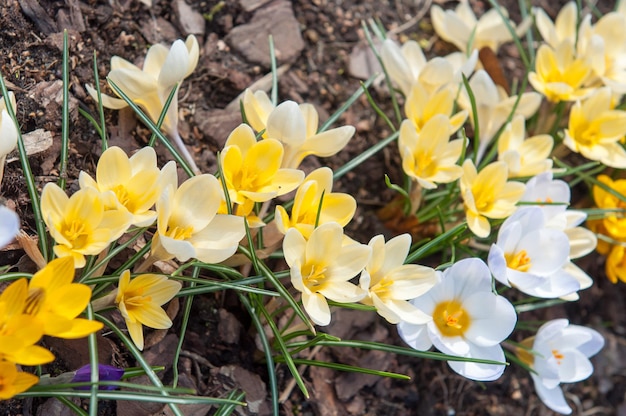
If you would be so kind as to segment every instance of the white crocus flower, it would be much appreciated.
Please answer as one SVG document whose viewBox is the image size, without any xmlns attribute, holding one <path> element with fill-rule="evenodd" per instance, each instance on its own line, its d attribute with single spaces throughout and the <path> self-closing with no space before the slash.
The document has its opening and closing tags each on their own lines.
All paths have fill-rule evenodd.
<svg viewBox="0 0 626 416">
<path fill-rule="evenodd" d="M 223 194 L 220 183 L 214 176 L 206 174 L 195 176 L 185 181 L 181 186 L 177 188 L 177 179 L 175 171 L 170 176 L 156 205 L 157 217 L 157 230 L 152 243 L 152 256 L 161 260 L 176 258 L 180 261 L 186 261 L 192 257 L 206 263 L 219 263 L 229 258 L 237 250 L 239 242 L 246 235 L 242 217 L 217 213 Z"/>
<path fill-rule="evenodd" d="M 12 210 L 4 206 L 0 206 L 0 248 L 4 247 L 13 241 L 13 240 L 18 233 L 20 229 L 20 220 L 17 214 Z"/>
<path fill-rule="evenodd" d="M 156 123 L 173 88 L 179 88 L 182 81 L 191 74 L 197 65 L 199 57 L 199 46 L 195 36 L 189 35 L 185 42 L 178 40 L 174 42 L 170 48 L 160 44 L 156 44 L 150 47 L 145 58 L 142 70 L 121 57 L 115 56 L 111 59 L 111 69 L 106 80 L 113 83 L 118 87 Z M 196 165 L 181 139 L 177 129 L 178 117 L 178 100 L 176 91 L 167 112 L 162 128 L 176 143 L 188 163 L 197 171 Z M 113 109 L 120 109 L 129 105 L 123 100 L 102 94 L 102 106 Z M 85 85 L 89 93 L 96 101 L 98 98 L 96 90 L 89 85 Z"/>
<path fill-rule="evenodd" d="M 514 307 L 507 299 L 493 293 L 491 275 L 486 264 L 476 257 L 459 261 L 443 272 L 437 272 L 439 281 L 432 289 L 411 302 L 416 308 L 433 318 L 429 323 L 419 325 L 402 322 L 398 323 L 398 331 L 403 340 L 413 348 L 422 351 L 427 350 L 433 345 L 443 353 L 468 358 L 493 360 L 501 362 L 506 360 L 500 344 L 514 329 L 517 319 Z M 505 369 L 505 365 L 485 364 L 471 362 L 449 361 L 450 367 L 460 375 L 474 380 L 489 381 L 499 378 Z"/>
<path fill-rule="evenodd" d="M 447 84 L 459 84 L 462 80 L 462 74 L 468 77 L 472 74 L 478 59 L 478 51 L 476 50 L 468 57 L 463 53 L 454 53 L 444 57 L 436 57 L 428 61 L 418 43 L 412 40 L 407 41 L 401 46 L 391 39 L 386 39 L 381 48 L 380 54 L 383 64 L 391 79 L 399 88 L 405 96 L 409 95 L 414 84 L 419 81 L 426 88 L 428 93 L 431 94 L 440 87 Z"/>
<path fill-rule="evenodd" d="M 528 18 L 515 28 L 515 23 L 511 21 L 506 22 L 507 13 L 504 8 L 497 9 L 493 8 L 477 19 L 467 0 L 461 0 L 455 10 L 444 10 L 435 4 L 431 9 L 431 19 L 436 33 L 444 40 L 455 45 L 459 50 L 464 51 L 488 47 L 496 52 L 501 44 L 511 41 L 513 37 L 506 23 L 515 29 L 515 33 L 519 38 L 527 31 L 532 23 L 532 19 Z M 500 11 L 505 17 L 500 16 Z"/>
<path fill-rule="evenodd" d="M 486 149 L 498 131 L 507 120 L 512 111 L 526 119 L 533 115 L 537 110 L 541 102 L 541 95 L 535 92 L 524 92 L 516 105 L 519 96 L 508 96 L 505 90 L 500 86 L 496 85 L 486 71 L 478 70 L 469 81 L 469 85 L 475 100 L 479 131 L 479 147 L 477 152 L 478 160 L 481 159 Z M 468 92 L 464 86 L 459 95 L 458 101 L 461 108 L 465 109 L 472 114 L 472 107 Z M 470 115 L 470 120 L 473 126 L 475 119 Z"/>
<path fill-rule="evenodd" d="M 274 139 L 280 141 L 285 149 L 281 167 L 286 168 L 298 168 L 303 159 L 311 154 L 320 157 L 331 157 L 343 149 L 355 132 L 355 128 L 351 126 L 343 126 L 318 133 L 319 117 L 318 112 L 312 104 L 298 104 L 292 101 L 285 101 L 274 108 L 266 93 L 258 91 L 253 94 L 246 90 L 243 101 L 246 117 L 251 126 L 258 132 L 263 132 L 262 137 L 266 139 Z"/>
<path fill-rule="evenodd" d="M 517 353 L 521 360 L 534 370 L 531 374 L 538 395 L 545 405 L 554 411 L 563 414 L 569 414 L 573 411 L 567 404 L 559 383 L 572 383 L 587 379 L 593 372 L 593 365 L 588 359 L 599 352 L 604 346 L 604 339 L 601 334 L 592 329 L 576 325 L 570 325 L 566 319 L 558 319 L 547 322 L 540 327 L 535 337 L 526 340 L 521 343 L 530 348 L 532 352 L 519 347 Z"/>
<path fill-rule="evenodd" d="M 312 232 L 308 242 L 296 228 L 290 228 L 287 232 L 283 242 L 283 249 L 285 260 L 290 268 L 291 281 L 295 289 L 302 293 L 302 301 L 304 308 L 314 323 L 321 326 L 329 325 L 331 318 L 331 314 L 327 299 L 342 303 L 357 302 L 364 298 L 367 292 L 348 281 L 363 271 L 371 256 L 371 248 L 359 243 L 343 245 L 344 236 L 342 227 L 338 223 L 331 222 L 319 226 Z"/>
<path fill-rule="evenodd" d="M 569 241 L 567 236 L 563 231 L 547 227 L 545 214 L 539 207 L 527 206 L 519 209 L 503 223 L 499 231 L 497 240 L 491 247 L 488 257 L 489 266 L 495 278 L 503 284 L 514 287 L 528 295 L 544 298 L 555 298 L 571 294 L 579 290 L 580 285 L 576 277 L 567 272 L 564 268 L 569 262 Z"/>
<path fill-rule="evenodd" d="M 372 249 L 372 255 L 365 269 L 361 275 L 359 285 L 369 294 L 361 302 L 365 304 L 375 306 L 378 313 L 388 321 L 393 324 L 403 321 L 413 324 L 425 324 L 433 318 L 411 305 L 408 301 L 422 295 L 434 286 L 437 281 L 436 272 L 431 268 L 413 264 L 404 264 L 411 245 L 411 237 L 407 234 L 402 234 L 385 243 L 384 236 L 378 235 L 372 238 L 368 244 Z"/>
<path fill-rule="evenodd" d="M 527 183 L 526 190 L 520 201 L 525 202 L 537 203 L 545 214 L 547 227 L 563 231 L 568 237 L 570 250 L 569 259 L 576 259 L 586 255 L 593 251 L 597 244 L 596 234 L 586 228 L 579 226 L 586 218 L 586 214 L 580 211 L 566 209 L 570 203 L 570 186 L 562 180 L 554 180 L 552 172 L 544 172 L 530 179 Z M 589 288 L 594 280 L 585 272 L 569 260 L 564 269 L 578 280 L 581 290 Z M 578 299 L 578 293 L 572 293 L 560 298 L 571 301 Z M 542 205 L 542 201 L 550 204 Z"/>
</svg>

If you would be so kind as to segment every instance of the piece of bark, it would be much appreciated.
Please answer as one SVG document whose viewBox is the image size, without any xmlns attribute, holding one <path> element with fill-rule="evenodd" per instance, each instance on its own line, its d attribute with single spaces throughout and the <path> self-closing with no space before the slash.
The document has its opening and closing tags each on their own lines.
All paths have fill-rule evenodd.
<svg viewBox="0 0 626 416">
<path fill-rule="evenodd" d="M 56 23 L 48 14 L 40 4 L 39 0 L 19 0 L 20 6 L 25 15 L 29 17 L 35 24 L 40 31 L 46 35 L 57 32 L 58 30 Z"/>
</svg>

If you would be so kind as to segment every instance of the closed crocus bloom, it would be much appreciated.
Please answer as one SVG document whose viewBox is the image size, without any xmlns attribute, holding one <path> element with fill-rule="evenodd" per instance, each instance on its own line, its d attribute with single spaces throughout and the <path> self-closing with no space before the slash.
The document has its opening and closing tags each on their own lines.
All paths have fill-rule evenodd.
<svg viewBox="0 0 626 416">
<path fill-rule="evenodd" d="M 361 302 L 365 304 L 375 306 L 378 313 L 393 325 L 402 321 L 414 324 L 424 324 L 432 320 L 431 316 L 424 313 L 412 305 L 408 301 L 424 294 L 436 284 L 437 278 L 435 271 L 431 268 L 413 264 L 404 264 L 411 245 L 411 237 L 407 233 L 390 239 L 386 244 L 383 235 L 378 235 L 372 238 L 368 244 L 372 251 L 372 255 L 365 269 L 361 274 L 359 284 L 362 289 L 366 291 L 367 295 Z"/>
<path fill-rule="evenodd" d="M 286 168 L 281 168 L 284 153 L 283 146 L 277 139 L 265 139 L 257 142 L 254 132 L 248 125 L 242 124 L 235 129 L 229 136 L 221 155 L 222 170 L 231 202 L 242 205 L 248 200 L 255 202 L 264 202 L 292 191 L 304 180 L 304 173 L 298 169 Z"/>
<path fill-rule="evenodd" d="M 456 89 L 450 85 L 443 86 L 430 95 L 422 84 L 418 80 L 413 86 L 404 106 L 406 117 L 412 121 L 417 131 L 421 130 L 428 121 L 438 114 L 444 115 L 448 117 L 451 125 L 451 133 L 457 131 L 466 121 L 468 114 L 467 110 L 460 111 L 453 115 L 452 112 L 455 106 Z"/>
<path fill-rule="evenodd" d="M 17 214 L 12 210 L 4 206 L 0 206 L 0 248 L 1 248 L 9 244 L 15 237 L 18 233 L 20 229 L 20 220 Z"/>
<path fill-rule="evenodd" d="M 296 228 L 289 229 L 283 242 L 283 250 L 285 259 L 290 269 L 291 281 L 295 289 L 302 293 L 302 300 L 304 308 L 314 323 L 323 326 L 328 325 L 331 320 L 331 314 L 327 299 L 342 303 L 357 302 L 364 298 L 367 294 L 364 290 L 348 281 L 354 277 L 364 269 L 370 258 L 371 248 L 358 243 L 342 245 L 344 238 L 343 229 L 338 223 L 326 223 L 316 228 L 307 241 Z"/>
<path fill-rule="evenodd" d="M 333 171 L 329 168 L 323 167 L 315 170 L 305 177 L 303 182 L 298 189 L 295 196 L 290 216 L 282 206 L 276 206 L 276 224 L 279 231 L 284 234 L 288 229 L 295 227 L 307 240 L 316 226 L 330 222 L 336 222 L 344 228 L 353 217 L 356 210 L 356 201 L 350 194 L 332 193 L 333 179 Z"/>
<path fill-rule="evenodd" d="M 543 172 L 548 171 L 552 168 L 553 162 L 550 157 L 554 142 L 553 138 L 547 134 L 538 135 L 528 138 L 525 137 L 525 122 L 524 117 L 520 115 L 516 115 L 513 119 L 506 127 L 498 139 L 498 159 L 507 162 L 509 178 L 533 176 Z"/>
<path fill-rule="evenodd" d="M 444 40 L 453 44 L 460 50 L 464 51 L 488 47 L 496 52 L 501 44 L 511 41 L 513 37 L 506 23 L 514 28 L 517 36 L 522 36 L 528 29 L 532 23 L 532 19 L 527 19 L 516 28 L 514 22 L 510 21 L 506 22 L 500 14 L 500 11 L 506 18 L 507 14 L 506 9 L 501 8 L 499 12 L 496 8 L 491 9 L 477 19 L 467 0 L 461 0 L 455 10 L 444 10 L 435 4 L 431 8 L 431 19 L 436 33 Z"/>
<path fill-rule="evenodd" d="M 572 101 L 583 99 L 594 90 L 583 86 L 591 74 L 591 65 L 587 60 L 577 56 L 572 42 L 566 39 L 553 47 L 544 43 L 538 48 L 535 64 L 535 72 L 529 73 L 528 79 L 533 88 L 542 94 L 551 102 Z"/>
<path fill-rule="evenodd" d="M 608 166 L 621 169 L 626 168 L 626 152 L 620 142 L 626 134 L 626 111 L 613 109 L 611 102 L 611 90 L 605 87 L 597 90 L 592 96 L 582 102 L 578 101 L 571 109 L 568 126 L 565 132 L 564 144 L 573 151 L 581 154 L 586 158 L 600 162 Z"/>
<path fill-rule="evenodd" d="M 0 99 L 0 162 L 4 163 L 4 158 L 17 147 L 18 131 L 14 122 L 7 110 L 5 99 L 4 97 Z M 15 98 L 12 92 L 9 92 L 9 100 L 11 103 L 14 112 L 16 108 L 16 103 Z"/>
<path fill-rule="evenodd" d="M 436 115 L 429 120 L 419 132 L 410 119 L 402 122 L 398 144 L 402 160 L 402 166 L 405 173 L 423 187 L 427 189 L 435 189 L 438 183 L 450 183 L 462 176 L 463 170 L 457 163 L 463 150 L 463 139 L 449 141 L 452 130 L 448 116 Z"/>
<path fill-rule="evenodd" d="M 29 282 L 25 312 L 34 316 L 41 320 L 44 325 L 44 333 L 54 337 L 70 339 L 82 338 L 102 328 L 102 323 L 76 317 L 84 312 L 91 298 L 91 290 L 89 286 L 73 282 L 75 271 L 73 257 L 63 257 L 52 261 L 33 276 Z"/>
<path fill-rule="evenodd" d="M 421 296 L 411 301 L 412 305 L 424 313 L 432 317 L 431 321 L 420 325 L 402 321 L 398 325 L 398 331 L 402 339 L 412 348 L 423 351 L 427 350 L 433 345 L 440 351 L 446 354 L 477 359 L 485 359 L 504 362 L 505 357 L 500 343 L 506 339 L 514 328 L 517 321 L 515 309 L 507 299 L 493 293 L 491 275 L 485 263 L 476 257 L 459 261 L 443 272 L 437 272 L 438 280 L 434 287 Z M 457 373 L 470 379 L 482 381 L 491 381 L 499 378 L 505 369 L 505 365 L 484 364 L 471 362 L 448 361 L 449 366 Z"/>
<path fill-rule="evenodd" d="M 547 227 L 545 213 L 538 207 L 527 206 L 520 209 L 504 221 L 499 231 L 497 240 L 491 247 L 488 258 L 489 267 L 494 276 L 500 283 L 514 287 L 523 292 L 532 296 L 544 298 L 555 298 L 571 294 L 579 290 L 580 285 L 576 277 L 569 273 L 563 268 L 569 263 L 569 241 L 567 236 L 563 231 Z"/>
<path fill-rule="evenodd" d="M 475 67 L 478 59 L 478 53 L 476 49 L 469 57 L 461 53 L 453 53 L 443 58 L 437 57 L 427 61 L 421 48 L 417 42 L 410 40 L 399 46 L 394 40 L 386 39 L 383 43 L 380 53 L 384 66 L 391 79 L 405 96 L 409 95 L 414 84 L 419 81 L 426 90 L 430 94 L 443 85 L 460 83 L 462 79 L 462 74 L 469 78 Z"/>
<path fill-rule="evenodd" d="M 176 258 L 180 261 L 188 261 L 191 257 L 207 263 L 218 263 L 225 260 L 235 253 L 241 240 L 245 234 L 243 219 L 234 215 L 217 214 L 222 198 L 222 190 L 218 180 L 214 176 L 206 174 L 193 177 L 187 180 L 178 188 L 175 169 L 168 180 L 156 206 L 157 214 L 157 230 L 152 243 L 152 255 L 161 260 Z"/>
<path fill-rule="evenodd" d="M 578 9 L 575 1 L 570 1 L 560 10 L 554 22 L 550 18 L 542 8 L 533 8 L 536 26 L 545 42 L 554 48 L 566 39 L 572 44 L 576 43 L 578 15 Z"/>
<path fill-rule="evenodd" d="M 44 364 L 54 360 L 53 354 L 41 346 L 33 345 L 40 340 L 44 333 L 44 323 L 36 317 L 24 312 L 27 307 L 28 285 L 27 280 L 23 278 L 11 283 L 0 295 L 0 363 L 7 361 L 13 363 L 30 366 Z"/>
<path fill-rule="evenodd" d="M 19 371 L 17 369 L 15 364 L 6 361 L 4 362 L 0 362 L 0 400 L 6 400 L 11 398 L 14 396 L 27 390 L 38 382 L 39 378 L 35 375 Z"/>
<path fill-rule="evenodd" d="M 157 166 L 156 153 L 152 147 L 145 147 L 129 158 L 123 150 L 118 147 L 109 147 L 101 156 L 98 162 L 95 181 L 84 171 L 80 172 L 79 181 L 81 188 L 91 187 L 101 192 L 105 205 L 105 209 L 115 209 L 127 212 L 132 215 L 131 224 L 141 227 L 150 225 L 156 220 L 156 211 L 151 210 L 160 194 L 159 180 L 161 173 Z"/>
<path fill-rule="evenodd" d="M 537 394 L 544 404 L 554 411 L 563 414 L 569 414 L 573 411 L 567 404 L 563 392 L 560 387 L 560 383 L 572 383 L 587 379 L 593 372 L 593 365 L 588 359 L 597 353 L 604 347 L 604 339 L 600 333 L 592 329 L 576 325 L 572 325 L 565 319 L 556 319 L 547 322 L 541 326 L 534 337 L 529 338 L 520 343 L 527 348 L 518 347 L 517 352 L 518 357 L 534 371 L 530 373 L 533 380 Z"/>
<path fill-rule="evenodd" d="M 115 302 L 126 322 L 131 338 L 137 347 L 142 350 L 144 345 L 143 326 L 158 329 L 166 329 L 171 327 L 172 322 L 161 306 L 171 300 L 180 290 L 182 286 L 180 282 L 170 280 L 165 276 L 153 274 L 142 274 L 130 280 L 130 271 L 126 270 L 121 274 Z"/>
<path fill-rule="evenodd" d="M 42 215 L 51 235 L 55 241 L 54 251 L 57 256 L 62 257 L 71 256 L 74 260 L 75 267 L 80 268 L 86 264 L 84 255 L 96 255 L 103 251 L 110 243 L 120 237 L 127 229 L 132 219 L 129 213 L 117 210 L 105 210 L 105 204 L 99 192 L 92 188 L 81 189 L 69 197 L 56 184 L 48 183 L 43 190 L 41 198 L 41 205 Z"/>
<path fill-rule="evenodd" d="M 478 121 L 479 139 L 479 147 L 477 151 L 478 160 L 482 159 L 485 151 L 498 131 L 507 120 L 511 113 L 521 115 L 525 119 L 531 117 L 537 110 L 541 102 L 541 96 L 534 92 L 522 93 L 518 103 L 518 96 L 509 96 L 503 88 L 495 84 L 487 72 L 483 70 L 478 70 L 469 81 L 469 86 L 474 96 Z M 458 100 L 460 106 L 468 111 L 472 111 L 472 106 L 467 89 L 462 87 Z M 475 121 L 472 116 L 469 121 L 474 125 Z"/>
<path fill-rule="evenodd" d="M 460 180 L 461 193 L 463 198 L 468 226 L 475 235 L 482 238 L 488 237 L 491 230 L 488 218 L 497 219 L 503 219 L 511 215 L 516 209 L 516 205 L 524 193 L 525 187 L 523 183 L 511 181 L 507 182 L 508 170 L 505 162 L 494 162 L 488 165 L 478 173 L 472 161 L 468 159 L 463 163 L 463 175 Z"/>
<path fill-rule="evenodd" d="M 185 42 L 178 40 L 174 42 L 170 48 L 160 44 L 150 46 L 141 69 L 120 57 L 114 56 L 111 60 L 111 69 L 106 80 L 115 84 L 156 123 L 173 88 L 179 88 L 181 81 L 192 73 L 198 63 L 199 55 L 199 47 L 195 36 L 189 35 Z M 186 149 L 179 135 L 177 126 L 178 120 L 178 100 L 176 91 L 167 112 L 162 127 L 175 142 L 188 161 L 195 167 L 193 160 Z M 103 106 L 113 109 L 121 109 L 128 105 L 124 100 L 101 94 Z M 87 90 L 94 99 L 98 99 L 97 93 L 91 86 L 87 85 Z"/>
<path fill-rule="evenodd" d="M 265 135 L 268 139 L 275 139 L 281 142 L 284 148 L 284 156 L 281 164 L 282 168 L 297 168 L 305 157 L 311 155 L 322 157 L 330 157 L 342 150 L 355 132 L 355 128 L 351 126 L 344 126 L 317 133 L 319 118 L 317 111 L 313 105 L 304 103 L 299 105 L 292 101 L 287 101 L 278 105 L 268 116 Z"/>
</svg>

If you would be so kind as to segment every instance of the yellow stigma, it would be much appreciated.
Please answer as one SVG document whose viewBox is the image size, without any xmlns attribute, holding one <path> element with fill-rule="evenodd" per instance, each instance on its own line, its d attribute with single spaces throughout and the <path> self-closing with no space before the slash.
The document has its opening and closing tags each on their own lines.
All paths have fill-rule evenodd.
<svg viewBox="0 0 626 416">
<path fill-rule="evenodd" d="M 433 319 L 438 328 L 443 335 L 448 337 L 463 336 L 464 332 L 468 329 L 472 319 L 459 302 L 452 300 L 453 301 L 440 302 L 435 308 L 433 315 Z"/>
<path fill-rule="evenodd" d="M 505 253 L 505 259 L 508 267 L 515 270 L 522 272 L 527 272 L 530 268 L 532 264 L 530 258 L 525 250 L 522 250 L 516 253 Z"/>
<path fill-rule="evenodd" d="M 80 248 L 84 247 L 87 243 L 88 235 L 89 232 L 84 228 L 86 228 L 84 223 L 80 221 L 76 221 L 66 222 L 62 223 L 61 232 L 66 238 L 74 248 Z"/>
<path fill-rule="evenodd" d="M 311 264 L 307 263 L 302 269 L 302 273 L 304 284 L 313 292 L 317 292 L 325 287 L 326 283 L 326 275 L 325 277 L 326 267 L 319 264 Z"/>
<path fill-rule="evenodd" d="M 552 354 L 556 360 L 557 361 L 557 365 L 560 365 L 565 357 L 564 356 L 559 350 L 555 349 L 551 350 Z"/>
<path fill-rule="evenodd" d="M 189 226 L 185 227 L 179 227 L 177 226 L 172 228 L 168 228 L 168 229 L 165 235 L 176 240 L 186 240 L 190 238 L 193 234 L 193 227 Z"/>
</svg>

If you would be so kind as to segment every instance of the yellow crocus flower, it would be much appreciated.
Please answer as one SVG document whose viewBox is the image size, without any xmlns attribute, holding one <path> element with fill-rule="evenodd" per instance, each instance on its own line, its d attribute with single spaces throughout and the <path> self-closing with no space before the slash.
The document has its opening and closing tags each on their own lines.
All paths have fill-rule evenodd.
<svg viewBox="0 0 626 416">
<path fill-rule="evenodd" d="M 313 105 L 305 103 L 299 105 L 292 101 L 286 101 L 274 107 L 265 93 L 260 90 L 253 94 L 248 91 L 244 95 L 243 104 L 247 119 L 251 126 L 258 132 L 264 131 L 262 138 L 278 140 L 283 145 L 284 151 L 281 167 L 294 169 L 298 167 L 304 158 L 310 155 L 322 157 L 329 157 L 343 149 L 355 132 L 355 128 L 351 126 L 344 126 L 327 130 L 318 134 L 319 114 Z"/>
<path fill-rule="evenodd" d="M 54 355 L 42 346 L 33 345 L 40 340 L 44 333 L 44 323 L 36 317 L 24 312 L 27 307 L 28 286 L 27 279 L 23 278 L 10 284 L 0 295 L 0 364 L 4 361 L 24 365 L 39 365 L 54 361 Z"/>
<path fill-rule="evenodd" d="M 606 232 L 610 238 L 620 241 L 626 241 L 626 219 L 619 210 L 626 210 L 626 203 L 611 193 L 608 192 L 599 186 L 594 185 L 592 191 L 595 204 L 598 208 L 610 210 L 605 213 L 604 218 L 601 219 L 602 225 L 598 231 L 602 234 L 602 231 Z M 613 181 L 608 175 L 600 175 L 596 178 L 599 182 L 604 184 L 619 194 L 626 196 L 626 179 L 621 179 Z"/>
<path fill-rule="evenodd" d="M 121 274 L 115 301 L 122 315 L 126 322 L 130 337 L 139 350 L 144 348 L 143 325 L 157 329 L 166 329 L 171 327 L 172 322 L 161 306 L 171 300 L 180 290 L 182 286 L 180 282 L 170 280 L 165 276 L 153 274 L 142 274 L 130 280 L 130 271 L 126 270 Z"/>
<path fill-rule="evenodd" d="M 277 206 L 275 212 L 276 224 L 279 231 L 284 234 L 292 227 L 298 229 L 303 236 L 308 239 L 315 227 L 317 220 L 319 225 L 330 222 L 335 222 L 345 227 L 355 214 L 357 203 L 351 195 L 343 193 L 332 193 L 333 179 L 333 171 L 329 168 L 323 167 L 310 172 L 297 190 L 290 216 L 282 206 Z"/>
<path fill-rule="evenodd" d="M 284 154 L 283 145 L 276 139 L 265 139 L 257 142 L 254 132 L 248 125 L 242 124 L 233 131 L 228 138 L 221 154 L 222 171 L 229 194 L 231 203 L 242 205 L 248 200 L 256 202 L 264 202 L 290 192 L 300 185 L 304 177 L 304 173 L 297 169 L 281 168 Z"/>
<path fill-rule="evenodd" d="M 173 88 L 178 89 L 182 81 L 191 74 L 197 65 L 199 57 L 199 45 L 194 35 L 189 35 L 185 42 L 178 40 L 174 42 L 170 48 L 160 44 L 152 45 L 147 52 L 142 69 L 120 57 L 114 56 L 111 60 L 111 70 L 106 79 L 118 87 L 156 123 Z M 162 127 L 169 137 L 174 140 L 188 162 L 197 170 L 192 158 L 179 135 L 177 126 L 178 122 L 178 100 L 176 92 L 167 112 Z M 120 109 L 129 105 L 123 100 L 102 94 L 102 106 L 113 109 Z M 98 99 L 96 90 L 89 85 L 85 85 L 87 90 L 94 100 Z"/>
<path fill-rule="evenodd" d="M 427 90 L 418 80 L 413 86 L 404 106 L 406 117 L 411 120 L 418 131 L 421 130 L 426 123 L 437 114 L 441 114 L 448 117 L 451 125 L 451 134 L 458 130 L 466 121 L 468 114 L 468 110 L 462 110 L 453 115 L 452 114 L 455 106 L 456 90 L 452 85 L 446 85 L 438 89 L 430 95 Z"/>
<path fill-rule="evenodd" d="M 402 166 L 405 173 L 423 187 L 427 189 L 435 189 L 438 183 L 449 183 L 454 181 L 462 175 L 463 171 L 457 164 L 463 149 L 463 139 L 449 141 L 452 128 L 448 117 L 441 114 L 434 115 L 419 132 L 411 120 L 404 120 L 401 126 L 398 144 L 402 160 Z"/>
<path fill-rule="evenodd" d="M 84 311 L 91 299 L 91 290 L 89 286 L 73 282 L 75 271 L 73 258 L 69 256 L 53 260 L 42 269 L 33 275 L 28 285 L 28 296 L 26 302 L 25 312 L 38 318 L 44 324 L 44 334 L 60 338 L 72 339 L 81 338 L 99 330 L 103 327 L 102 323 L 76 317 Z"/>
<path fill-rule="evenodd" d="M 554 141 L 552 137 L 547 134 L 538 135 L 525 139 L 525 121 L 523 116 L 517 115 L 513 119 L 506 127 L 498 139 L 498 159 L 507 163 L 509 178 L 533 176 L 543 172 L 549 171 L 552 167 L 553 161 L 549 158 L 553 147 Z"/>
<path fill-rule="evenodd" d="M 0 362 L 0 400 L 6 400 L 11 398 L 14 396 L 27 390 L 38 382 L 39 378 L 35 375 L 20 371 L 18 371 L 15 364 L 8 362 Z"/>
<path fill-rule="evenodd" d="M 131 221 L 130 214 L 117 210 L 105 210 L 105 204 L 99 192 L 92 188 L 81 189 L 69 197 L 56 184 L 48 183 L 43 190 L 41 198 L 41 205 L 42 215 L 51 235 L 55 241 L 54 251 L 57 256 L 62 257 L 70 256 L 74 258 L 75 267 L 80 268 L 86 264 L 84 255 L 96 255 L 103 251 L 110 243 L 121 236 L 127 229 Z"/>
<path fill-rule="evenodd" d="M 243 218 L 232 215 L 217 214 L 223 195 L 220 183 L 214 176 L 206 174 L 196 176 L 188 179 L 178 188 L 176 171 L 168 173 L 165 188 L 156 205 L 157 215 L 157 232 L 153 238 L 151 255 L 158 259 L 165 260 L 176 257 L 180 261 L 186 261 L 192 257 L 207 263 L 218 263 L 227 259 L 237 250 L 239 242 L 245 234 Z"/>
<path fill-rule="evenodd" d="M 520 182 L 507 181 L 508 171 L 506 163 L 501 161 L 491 163 L 478 172 L 472 161 L 468 158 L 463 165 L 463 175 L 460 180 L 461 193 L 464 203 L 468 227 L 477 237 L 484 238 L 489 236 L 491 229 L 488 218 L 497 219 L 504 219 L 511 215 L 516 209 L 516 205 L 523 195 L 525 190 L 525 185 Z"/>
<path fill-rule="evenodd" d="M 568 127 L 565 132 L 564 144 L 573 151 L 581 154 L 586 158 L 597 161 L 614 168 L 626 168 L 626 152 L 620 143 L 626 134 L 626 111 L 614 110 L 612 106 L 612 96 L 609 88 L 605 87 L 598 90 L 586 100 L 576 102 L 570 112 Z"/>
<path fill-rule="evenodd" d="M 144 147 L 129 158 L 123 150 L 115 146 L 107 149 L 99 159 L 96 172 L 96 181 L 84 171 L 80 171 L 79 180 L 81 188 L 91 187 L 101 192 L 105 205 L 105 209 L 115 209 L 132 214 L 132 225 L 144 227 L 152 224 L 156 218 L 156 211 L 151 210 L 160 194 L 161 188 L 159 181 L 161 173 L 157 166 L 157 160 L 156 153 L 152 147 Z M 168 163 L 174 166 L 174 161 Z"/>
<path fill-rule="evenodd" d="M 584 84 L 590 76 L 592 68 L 587 60 L 577 56 L 572 42 L 567 38 L 554 47 L 542 43 L 537 52 L 535 67 L 535 72 L 529 73 L 528 78 L 533 88 L 542 94 L 551 102 L 572 101 L 584 98 L 590 94 L 593 90 L 589 88 L 584 88 Z"/>
<path fill-rule="evenodd" d="M 570 1 L 564 6 L 560 10 L 554 22 L 550 18 L 542 8 L 533 8 L 537 28 L 545 42 L 554 48 L 562 42 L 568 39 L 573 45 L 576 41 L 577 31 L 578 9 L 575 1 Z"/>
<path fill-rule="evenodd" d="M 501 44 L 511 41 L 513 37 L 506 23 L 515 28 L 516 36 L 521 37 L 530 27 L 532 21 L 529 17 L 517 26 L 511 21 L 506 22 L 496 8 L 492 8 L 479 18 L 478 20 L 467 0 L 461 0 L 455 10 L 444 10 L 438 5 L 431 6 L 431 19 L 436 33 L 444 40 L 455 45 L 460 50 L 464 52 L 475 49 L 479 50 L 484 47 L 489 47 L 496 53 Z M 506 17 L 508 12 L 502 7 L 499 11 Z"/>
</svg>

